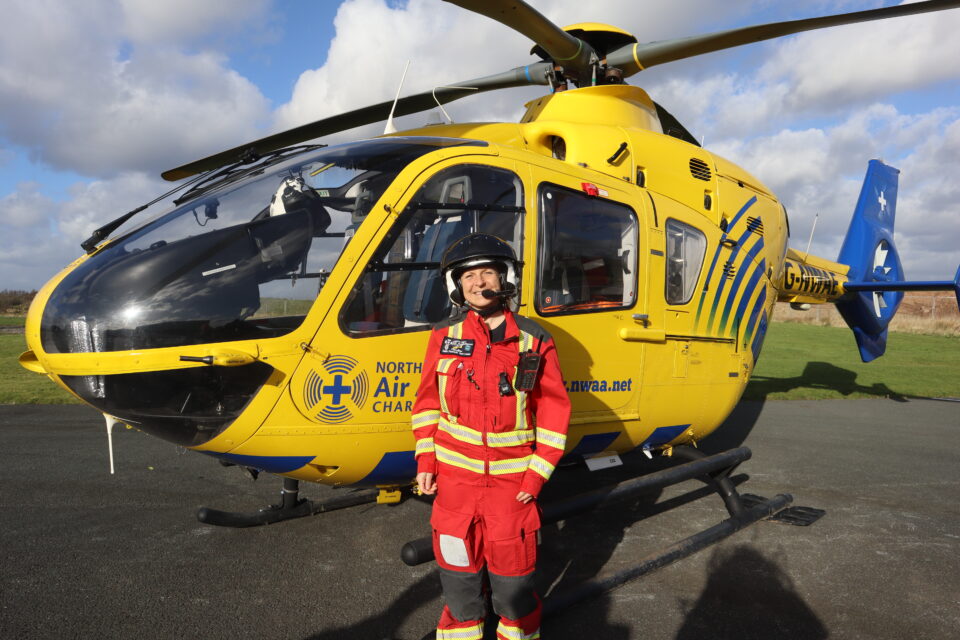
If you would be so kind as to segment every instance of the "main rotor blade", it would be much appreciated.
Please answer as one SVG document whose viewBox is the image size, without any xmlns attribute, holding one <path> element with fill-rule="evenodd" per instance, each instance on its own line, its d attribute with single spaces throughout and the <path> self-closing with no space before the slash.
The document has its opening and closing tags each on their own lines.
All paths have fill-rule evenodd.
<svg viewBox="0 0 960 640">
<path fill-rule="evenodd" d="M 816 18 L 804 19 L 759 25 L 680 39 L 627 45 L 607 55 L 607 65 L 623 69 L 625 77 L 652 66 L 797 33 L 835 26 L 938 11 L 960 7 L 960 0 L 928 0 L 928 1 Z"/>
<path fill-rule="evenodd" d="M 392 100 L 336 115 L 265 137 L 164 172 L 161 177 L 169 181 L 176 181 L 204 171 L 217 168 L 235 162 L 248 155 L 254 158 L 261 154 L 326 135 L 387 119 L 393 106 Z M 540 62 L 501 73 L 459 83 L 454 86 L 437 87 L 434 91 L 429 91 L 405 97 L 397 101 L 394 116 L 402 116 L 432 109 L 438 102 L 445 104 L 473 94 L 504 88 L 532 85 L 549 85 L 547 77 L 552 70 L 552 63 Z"/>
<path fill-rule="evenodd" d="M 543 48 L 555 63 L 580 74 L 588 73 L 594 52 L 589 44 L 567 33 L 529 5 L 521 0 L 443 0 L 462 8 L 488 17 L 505 25 L 525 36 Z"/>
</svg>

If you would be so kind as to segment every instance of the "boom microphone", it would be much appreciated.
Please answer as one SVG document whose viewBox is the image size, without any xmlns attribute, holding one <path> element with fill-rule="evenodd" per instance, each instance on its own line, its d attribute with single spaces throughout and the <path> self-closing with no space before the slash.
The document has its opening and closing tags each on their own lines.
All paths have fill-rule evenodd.
<svg viewBox="0 0 960 640">
<path fill-rule="evenodd" d="M 481 294 L 484 298 L 489 299 L 499 298 L 503 299 L 511 297 L 514 293 L 510 291 L 495 291 L 488 289 L 481 291 Z"/>
</svg>

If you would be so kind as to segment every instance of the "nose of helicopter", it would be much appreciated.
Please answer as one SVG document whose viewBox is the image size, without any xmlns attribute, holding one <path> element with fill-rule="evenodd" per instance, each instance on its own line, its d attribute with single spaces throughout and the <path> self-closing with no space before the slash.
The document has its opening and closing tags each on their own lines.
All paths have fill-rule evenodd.
<svg viewBox="0 0 960 640">
<path fill-rule="evenodd" d="M 198 353 L 216 348 L 230 330 L 216 325 L 216 315 L 210 308 L 190 306 L 190 293 L 176 277 L 175 259 L 163 260 L 171 265 L 166 274 L 156 272 L 157 262 L 139 253 L 124 252 L 114 256 L 96 254 L 39 293 L 27 313 L 25 336 L 29 350 L 19 359 L 23 366 L 35 372 L 45 373 L 89 405 L 147 433 L 182 446 L 195 446 L 205 443 L 232 425 L 275 369 L 260 361 L 246 362 L 241 366 L 204 366 L 184 368 L 179 359 L 183 345 Z M 180 297 L 187 314 L 210 314 L 215 321 L 179 319 L 170 306 Z M 154 286 L 154 295 L 148 295 L 153 282 L 173 283 L 173 287 Z M 208 300 L 231 294 L 229 285 Z M 148 258 L 148 264 L 136 264 L 143 256 Z"/>
</svg>

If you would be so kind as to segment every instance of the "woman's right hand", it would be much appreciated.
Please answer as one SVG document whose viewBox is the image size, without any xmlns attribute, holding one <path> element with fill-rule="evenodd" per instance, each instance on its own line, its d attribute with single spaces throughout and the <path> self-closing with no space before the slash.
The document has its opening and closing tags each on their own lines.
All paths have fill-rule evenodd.
<svg viewBox="0 0 960 640">
<path fill-rule="evenodd" d="M 421 472 L 417 474 L 416 479 L 419 491 L 423 495 L 432 495 L 436 493 L 437 487 L 435 476 L 435 474 L 428 472 Z"/>
</svg>

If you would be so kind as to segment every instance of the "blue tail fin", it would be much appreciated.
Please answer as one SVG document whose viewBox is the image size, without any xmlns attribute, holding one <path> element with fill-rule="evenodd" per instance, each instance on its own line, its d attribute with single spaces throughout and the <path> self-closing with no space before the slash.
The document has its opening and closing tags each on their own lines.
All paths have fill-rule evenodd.
<svg viewBox="0 0 960 640">
<path fill-rule="evenodd" d="M 955 290 L 960 307 L 960 268 L 954 281 L 905 281 L 901 262 L 893 238 L 899 170 L 871 159 L 851 222 L 837 261 L 850 266 L 849 281 L 844 286 L 847 295 L 835 304 L 849 327 L 853 330 L 863 362 L 869 362 L 885 353 L 888 326 L 902 300 L 904 291 L 919 290 Z"/>
<path fill-rule="evenodd" d="M 871 159 L 850 225 L 837 261 L 850 266 L 849 280 L 861 283 L 899 281 L 903 279 L 902 267 L 893 239 L 899 170 Z M 864 289 L 837 303 L 837 308 L 854 333 L 863 361 L 868 362 L 883 354 L 886 346 L 887 327 L 903 297 L 902 291 L 878 292 Z"/>
</svg>

